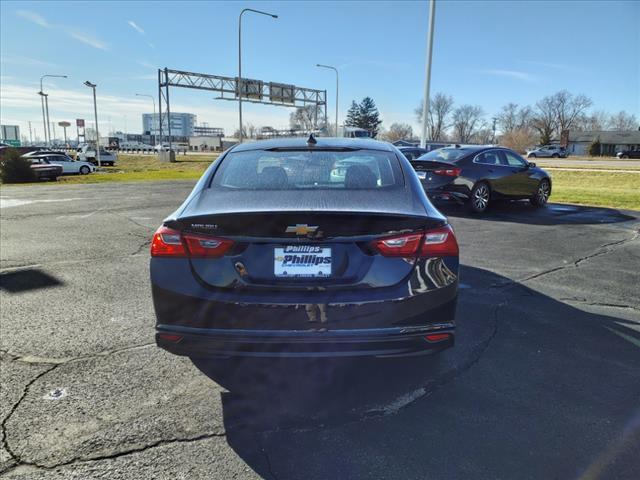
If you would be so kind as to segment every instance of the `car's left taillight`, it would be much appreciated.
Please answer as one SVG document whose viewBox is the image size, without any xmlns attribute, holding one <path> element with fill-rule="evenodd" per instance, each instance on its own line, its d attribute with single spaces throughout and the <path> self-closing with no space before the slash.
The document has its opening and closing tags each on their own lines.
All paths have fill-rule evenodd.
<svg viewBox="0 0 640 480">
<path fill-rule="evenodd" d="M 430 257 L 459 256 L 459 249 L 455 235 L 451 226 L 447 224 L 443 226 L 418 232 L 379 239 L 372 242 L 372 247 L 380 254 L 387 257 L 411 257 L 416 256 L 424 258 Z"/>
<path fill-rule="evenodd" d="M 234 244 L 232 240 L 191 233 L 183 233 L 177 230 L 162 225 L 154 234 L 150 248 L 152 257 L 181 257 L 204 258 L 215 258 L 223 256 Z"/>
</svg>

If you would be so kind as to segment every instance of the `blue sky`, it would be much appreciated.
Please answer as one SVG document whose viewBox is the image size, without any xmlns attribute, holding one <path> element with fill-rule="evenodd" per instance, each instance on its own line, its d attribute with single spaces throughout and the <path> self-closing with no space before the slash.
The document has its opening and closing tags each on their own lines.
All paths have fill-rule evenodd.
<svg viewBox="0 0 640 480">
<path fill-rule="evenodd" d="M 46 79 L 52 121 L 93 118 L 90 90 L 81 83 L 87 79 L 97 83 L 101 131 L 126 128 L 131 132 L 141 132 L 141 113 L 151 111 L 151 100 L 133 96 L 135 92 L 157 95 L 157 67 L 164 67 L 231 76 L 237 75 L 237 18 L 241 8 L 252 7 L 279 14 L 279 19 L 248 14 L 243 19 L 243 76 L 328 90 L 330 119 L 334 117 L 334 72 L 315 68 L 316 62 L 334 65 L 340 69 L 340 112 L 343 119 L 351 100 L 371 96 L 379 106 L 386 128 L 393 122 L 407 122 L 418 128 L 413 111 L 422 97 L 429 3 L 425 2 L 5 2 L 0 2 L 1 123 L 20 124 L 24 135 L 28 119 L 41 137 L 42 129 L 38 82 L 42 74 L 68 74 L 69 79 Z M 440 0 L 437 4 L 431 91 L 451 94 L 457 103 L 481 105 L 489 117 L 507 103 L 532 104 L 545 95 L 564 89 L 592 97 L 595 110 L 627 111 L 640 117 L 640 2 L 524 1 L 473 2 Z M 212 93 L 175 89 L 171 90 L 172 110 L 197 113 L 199 121 L 222 127 L 231 135 L 237 124 L 236 102 L 214 101 Z M 290 109 L 248 104 L 244 120 L 255 125 L 287 126 Z"/>
</svg>

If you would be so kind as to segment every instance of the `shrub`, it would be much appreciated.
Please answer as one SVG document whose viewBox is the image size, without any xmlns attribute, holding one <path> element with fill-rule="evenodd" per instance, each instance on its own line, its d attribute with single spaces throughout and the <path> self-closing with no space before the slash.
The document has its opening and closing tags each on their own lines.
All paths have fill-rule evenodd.
<svg viewBox="0 0 640 480">
<path fill-rule="evenodd" d="M 601 154 L 601 143 L 599 137 L 595 139 L 594 139 L 588 148 L 588 152 L 590 156 L 600 156 Z"/>
<path fill-rule="evenodd" d="M 26 159 L 22 158 L 19 152 L 14 149 L 7 149 L 0 159 L 0 177 L 3 183 L 21 183 L 32 182 L 36 180 L 35 174 L 30 166 L 32 164 Z"/>
</svg>

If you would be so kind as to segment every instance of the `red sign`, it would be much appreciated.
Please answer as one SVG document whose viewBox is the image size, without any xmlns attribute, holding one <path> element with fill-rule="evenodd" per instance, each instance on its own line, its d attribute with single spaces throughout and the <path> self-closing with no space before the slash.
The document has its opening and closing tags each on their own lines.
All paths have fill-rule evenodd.
<svg viewBox="0 0 640 480">
<path fill-rule="evenodd" d="M 85 120 L 83 119 L 76 119 L 76 126 L 84 128 L 85 126 Z"/>
</svg>

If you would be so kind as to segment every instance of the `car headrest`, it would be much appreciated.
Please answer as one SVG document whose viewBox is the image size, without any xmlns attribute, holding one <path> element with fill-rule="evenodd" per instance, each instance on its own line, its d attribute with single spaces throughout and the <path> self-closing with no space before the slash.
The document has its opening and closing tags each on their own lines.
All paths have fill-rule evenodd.
<svg viewBox="0 0 640 480">
<path fill-rule="evenodd" d="M 370 168 L 364 165 L 353 165 L 348 167 L 345 176 L 345 188 L 375 188 L 377 185 L 377 178 Z"/>
<path fill-rule="evenodd" d="M 259 186 L 263 188 L 282 188 L 288 185 L 288 177 L 283 167 L 277 166 L 270 166 L 268 167 L 264 167 L 259 175 Z"/>
</svg>

